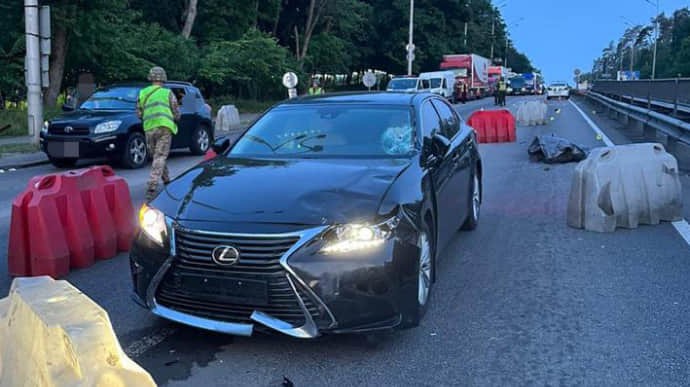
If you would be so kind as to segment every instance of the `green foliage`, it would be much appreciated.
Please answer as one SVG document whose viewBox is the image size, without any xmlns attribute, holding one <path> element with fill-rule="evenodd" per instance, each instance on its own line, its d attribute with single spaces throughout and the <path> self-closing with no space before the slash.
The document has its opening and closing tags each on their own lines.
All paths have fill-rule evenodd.
<svg viewBox="0 0 690 387">
<path fill-rule="evenodd" d="M 281 46 L 271 37 L 252 28 L 237 41 L 218 41 L 211 43 L 204 53 L 199 71 L 199 80 L 210 94 L 222 94 L 233 93 L 241 97 L 245 96 L 253 99 L 262 98 L 269 98 L 284 91 L 281 81 L 282 74 L 287 71 L 295 71 L 296 65 L 290 58 L 287 49 Z"/>
<path fill-rule="evenodd" d="M 592 73 L 593 79 L 603 78 L 605 74 L 611 74 L 614 78 L 617 70 L 630 70 L 630 62 L 632 51 L 630 47 L 634 45 L 633 67 L 635 71 L 640 71 L 640 78 L 650 78 L 652 74 L 655 37 L 655 19 L 651 19 L 648 25 L 640 25 L 629 28 L 620 38 L 617 43 L 611 43 L 594 62 Z M 678 75 L 686 77 L 690 76 L 690 42 L 688 37 L 690 33 L 690 10 L 686 7 L 676 11 L 670 16 L 661 15 L 658 19 L 659 25 L 659 38 L 657 42 L 656 79 L 677 77 Z"/>
<path fill-rule="evenodd" d="M 371 68 L 399 74 L 407 70 L 405 46 L 408 40 L 409 0 L 206 0 L 198 2 L 197 15 L 189 40 L 181 35 L 189 0 L 81 0 L 42 0 L 41 4 L 51 5 L 53 30 L 67 31 L 63 46 L 66 50 L 62 88 L 75 87 L 80 71 L 92 72 L 99 84 L 128 80 L 145 81 L 150 66 L 159 65 L 165 68 L 170 79 L 193 81 L 201 88 L 206 97 L 231 95 L 242 100 L 272 100 L 285 98 L 286 91 L 280 82 L 284 71 L 296 71 L 300 79 L 300 91 L 305 92 L 311 73 L 339 73 L 346 74 Z M 494 51 L 497 58 L 507 55 L 508 63 L 515 71 L 526 72 L 533 69 L 529 59 L 510 45 L 505 49 L 508 36 L 505 24 L 489 0 L 416 0 L 415 5 L 414 41 L 416 46 L 414 72 L 437 70 L 443 55 L 457 53 L 475 53 L 489 58 L 492 44 L 491 25 L 495 19 Z M 19 4 L 0 4 L 0 23 L 6 31 L 0 36 L 0 88 L 6 92 L 24 87 L 24 30 L 23 8 Z M 678 51 L 685 47 L 677 38 L 687 30 L 669 29 L 674 35 Z M 298 56 L 298 45 L 302 48 L 309 41 L 306 57 Z M 310 18 L 311 1 L 317 6 Z M 678 21 L 686 16 L 677 14 Z"/>
</svg>

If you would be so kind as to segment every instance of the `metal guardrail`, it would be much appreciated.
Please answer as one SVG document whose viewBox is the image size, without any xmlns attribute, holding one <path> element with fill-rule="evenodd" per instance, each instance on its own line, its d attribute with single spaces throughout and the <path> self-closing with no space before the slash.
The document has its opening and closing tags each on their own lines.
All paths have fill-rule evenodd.
<svg viewBox="0 0 690 387">
<path fill-rule="evenodd" d="M 690 123 L 675 118 L 652 110 L 616 100 L 594 91 L 590 91 L 584 96 L 606 108 L 609 114 L 613 114 L 618 118 L 636 121 L 642 128 L 646 137 L 656 139 L 657 130 L 662 133 L 667 137 L 666 149 L 670 152 L 675 152 L 677 143 L 681 142 L 690 146 Z"/>
<path fill-rule="evenodd" d="M 592 91 L 609 97 L 639 105 L 644 105 L 649 109 L 656 108 L 660 108 L 665 111 L 670 111 L 672 115 L 677 116 L 679 112 L 690 113 L 690 78 L 675 78 L 673 79 L 645 80 L 619 81 L 596 81 L 592 87 Z"/>
</svg>

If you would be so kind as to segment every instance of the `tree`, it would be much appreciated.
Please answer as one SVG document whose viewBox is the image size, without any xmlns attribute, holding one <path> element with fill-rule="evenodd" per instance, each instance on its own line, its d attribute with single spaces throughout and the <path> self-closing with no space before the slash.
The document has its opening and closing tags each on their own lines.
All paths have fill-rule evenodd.
<svg viewBox="0 0 690 387">
<path fill-rule="evenodd" d="M 189 38 L 196 18 L 197 12 L 197 0 L 188 0 L 188 2 L 184 16 L 185 16 L 185 20 L 184 25 L 182 30 L 182 34 L 185 38 Z"/>
</svg>

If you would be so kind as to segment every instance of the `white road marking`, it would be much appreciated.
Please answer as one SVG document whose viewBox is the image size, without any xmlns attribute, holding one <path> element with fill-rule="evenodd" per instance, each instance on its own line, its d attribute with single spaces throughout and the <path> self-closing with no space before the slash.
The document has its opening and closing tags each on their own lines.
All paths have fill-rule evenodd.
<svg viewBox="0 0 690 387">
<path fill-rule="evenodd" d="M 616 146 L 591 119 L 570 99 L 570 104 L 579 112 L 589 125 L 596 133 L 600 135 L 607 146 Z M 671 222 L 676 230 L 688 245 L 690 245 L 690 224 L 684 219 L 679 221 Z"/>
<path fill-rule="evenodd" d="M 135 358 L 140 356 L 152 348 L 156 346 L 172 335 L 178 331 L 173 328 L 163 328 L 163 329 L 141 338 L 135 341 L 128 345 L 124 352 L 131 358 Z"/>
<path fill-rule="evenodd" d="M 690 224 L 684 219 L 672 223 L 674 227 L 681 236 L 686 242 L 689 246 L 690 244 Z"/>
<path fill-rule="evenodd" d="M 599 135 L 600 135 L 603 140 L 607 146 L 613 146 L 615 145 L 610 139 L 580 108 L 571 100 L 569 100 L 570 104 L 578 111 L 593 130 Z"/>
</svg>

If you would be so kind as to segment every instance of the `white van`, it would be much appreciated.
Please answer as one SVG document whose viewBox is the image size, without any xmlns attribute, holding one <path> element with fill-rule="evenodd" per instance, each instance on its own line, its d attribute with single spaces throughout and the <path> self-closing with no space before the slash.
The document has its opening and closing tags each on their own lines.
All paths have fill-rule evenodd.
<svg viewBox="0 0 690 387">
<path fill-rule="evenodd" d="M 400 92 L 415 92 L 428 91 L 430 86 L 429 80 L 415 77 L 400 77 L 398 78 L 394 78 L 390 80 L 387 86 L 387 91 Z"/>
<path fill-rule="evenodd" d="M 437 71 L 435 72 L 426 72 L 419 75 L 419 79 L 428 80 L 429 83 L 430 92 L 437 94 L 444 97 L 453 103 L 455 103 L 456 98 L 455 91 L 455 75 L 453 71 Z"/>
</svg>

